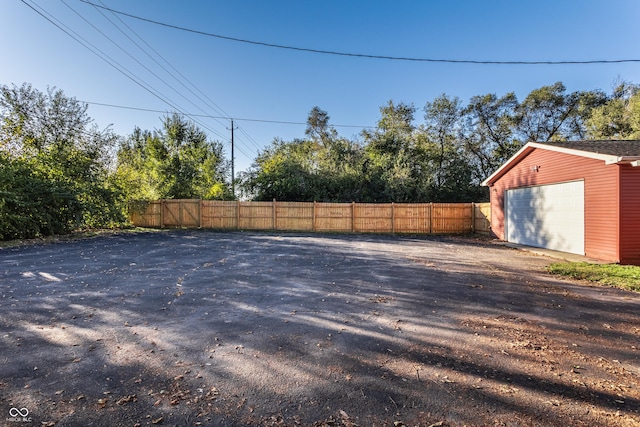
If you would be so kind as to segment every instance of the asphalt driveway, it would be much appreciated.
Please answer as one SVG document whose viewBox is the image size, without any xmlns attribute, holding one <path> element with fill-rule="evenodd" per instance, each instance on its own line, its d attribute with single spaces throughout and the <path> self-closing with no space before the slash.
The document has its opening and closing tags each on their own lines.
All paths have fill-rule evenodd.
<svg viewBox="0 0 640 427">
<path fill-rule="evenodd" d="M 458 238 L 191 231 L 164 231 L 105 236 L 82 240 L 0 249 L 0 422 L 10 426 L 282 425 L 411 426 L 640 425 L 640 296 L 636 293 L 582 284 L 550 276 L 545 270 L 551 259 L 480 241 Z"/>
</svg>

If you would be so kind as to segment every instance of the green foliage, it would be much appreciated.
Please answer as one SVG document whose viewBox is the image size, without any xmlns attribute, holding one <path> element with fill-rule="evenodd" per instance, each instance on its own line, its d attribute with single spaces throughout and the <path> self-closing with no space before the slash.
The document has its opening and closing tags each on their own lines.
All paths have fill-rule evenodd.
<svg viewBox="0 0 640 427">
<path fill-rule="evenodd" d="M 552 85 L 533 90 L 516 109 L 516 129 L 523 142 L 541 142 L 559 140 L 584 139 L 586 134 L 584 121 L 588 119 L 592 109 L 606 101 L 606 96 L 600 91 L 566 93 L 566 88 L 560 81 Z"/>
<path fill-rule="evenodd" d="M 360 145 L 340 137 L 329 124 L 329 117 L 325 111 L 316 107 L 310 111 L 306 133 L 310 139 L 287 142 L 277 139 L 257 157 L 249 171 L 241 175 L 240 186 L 245 195 L 256 200 L 270 200 L 275 199 L 291 201 L 349 201 L 357 199 L 363 190 L 361 171 L 363 154 Z"/>
<path fill-rule="evenodd" d="M 616 87 L 612 97 L 604 104 L 593 109 L 592 113 L 586 123 L 589 137 L 593 139 L 640 139 L 640 86 L 627 83 L 622 83 Z"/>
<path fill-rule="evenodd" d="M 33 165 L 23 160 L 10 160 L 6 154 L 0 154 L 0 240 L 27 238 L 46 235 L 67 233 L 77 227 L 80 222 L 81 206 L 72 187 L 63 182 L 49 178 L 34 170 Z"/>
<path fill-rule="evenodd" d="M 78 228 L 114 227 L 124 223 L 128 202 L 133 199 L 182 198 L 229 199 L 233 197 L 225 181 L 227 167 L 221 144 L 208 142 L 205 133 L 177 114 L 164 118 L 162 130 L 153 133 L 136 130 L 128 140 L 120 144 L 115 172 L 110 167 L 112 160 L 110 156 L 119 138 L 108 130 L 98 131 L 91 118 L 87 114 L 87 106 L 65 96 L 62 91 L 51 89 L 43 94 L 25 83 L 22 87 L 1 86 L 0 110 L 0 239 L 21 238 L 67 233 Z"/>
<path fill-rule="evenodd" d="M 377 202 L 385 202 L 394 201 L 399 202 L 408 201 L 416 196 L 416 192 L 420 186 L 420 178 L 415 172 L 416 163 L 413 154 L 417 151 L 416 136 L 416 130 L 413 124 L 414 116 L 416 110 L 414 106 L 401 103 L 396 105 L 390 100 L 387 105 L 380 108 L 381 117 L 374 132 L 362 131 L 365 143 L 363 168 L 365 187 L 360 199 L 354 201 Z"/>
<path fill-rule="evenodd" d="M 463 139 L 467 156 L 474 166 L 477 180 L 481 181 L 512 156 L 521 147 L 522 143 L 514 138 L 516 119 L 517 98 L 514 93 L 509 93 L 499 98 L 494 94 L 472 97 L 469 104 L 464 111 L 464 126 Z"/>
<path fill-rule="evenodd" d="M 123 190 L 128 200 L 176 199 L 185 198 L 216 199 L 232 200 L 233 196 L 225 178 L 228 174 L 228 162 L 224 159 L 222 145 L 217 142 L 208 142 L 205 132 L 176 113 L 164 118 L 162 129 L 153 133 L 136 129 L 130 137 L 120 147 L 117 154 L 118 158 L 114 179 Z"/>
<path fill-rule="evenodd" d="M 591 138 L 602 139 L 640 139 L 640 86 L 628 83 L 619 84 L 610 97 L 599 91 L 567 92 L 564 84 L 558 83 L 532 90 L 520 103 L 513 92 L 502 96 L 491 94 L 472 97 L 466 106 L 457 98 L 442 94 L 424 105 L 422 121 L 416 118 L 417 109 L 414 105 L 390 101 L 380 108 L 380 118 L 375 128 L 363 130 L 359 138 L 353 140 L 340 136 L 331 124 L 329 114 L 316 106 L 310 111 L 304 138 L 287 141 L 276 139 L 258 155 L 250 169 L 240 174 L 239 185 L 243 197 L 258 200 L 392 202 L 455 202 L 488 200 L 488 191 L 479 184 L 529 141 L 547 141 Z M 0 239 L 31 237 L 63 233 L 82 227 L 108 227 L 122 225 L 127 208 L 139 201 L 167 198 L 231 199 L 229 162 L 224 158 L 222 144 L 208 141 L 206 133 L 177 113 L 164 117 L 160 131 L 143 131 L 137 128 L 124 140 L 108 130 L 99 131 L 87 113 L 87 106 L 55 89 L 42 93 L 25 84 L 20 87 L 0 86 Z"/>
<path fill-rule="evenodd" d="M 433 101 L 426 104 L 424 109 L 425 113 L 425 126 L 424 131 L 431 147 L 433 176 L 433 194 L 431 201 L 473 201 L 465 199 L 474 193 L 472 181 L 472 167 L 464 158 L 462 139 L 460 138 L 461 130 L 461 120 L 463 112 L 460 100 L 456 98 L 451 98 L 443 93 Z"/>
<path fill-rule="evenodd" d="M 513 155 L 528 141 L 585 139 L 589 126 L 594 129 L 601 127 L 594 118 L 600 109 L 607 107 L 607 96 L 600 91 L 567 92 L 563 83 L 558 83 L 532 90 L 520 103 L 513 92 L 500 97 L 493 94 L 472 97 L 466 106 L 457 98 L 444 94 L 425 104 L 423 124 L 415 125 L 416 108 L 412 105 L 390 101 L 380 109 L 381 116 L 375 129 L 362 131 L 362 144 L 342 139 L 329 124 L 329 114 L 315 106 L 309 114 L 306 132 L 307 139 L 289 142 L 277 140 L 259 155 L 252 167 L 241 179 L 245 195 L 257 199 L 380 202 L 451 202 L 488 200 L 488 191 L 479 184 Z M 640 98 L 626 97 L 623 107 L 626 135 L 639 135 L 632 129 L 640 129 Z M 611 116 L 604 109 L 603 116 Z"/>
<path fill-rule="evenodd" d="M 45 94 L 25 84 L 20 87 L 2 86 L 0 100 L 0 205 L 0 239 L 22 238 L 65 233 L 80 227 L 105 227 L 124 222 L 123 206 L 118 191 L 109 184 L 108 174 L 109 153 L 117 138 L 109 131 L 98 131 L 86 112 L 87 107 L 74 99 L 66 97 L 61 90 L 49 89 Z"/>
<path fill-rule="evenodd" d="M 551 264 L 548 269 L 552 273 L 571 277 L 576 279 L 589 281 L 604 285 L 608 285 L 640 292 L 640 267 L 612 264 L 594 264 L 583 262 L 563 262 Z"/>
<path fill-rule="evenodd" d="M 315 144 L 311 141 L 295 140 L 289 144 L 275 139 L 270 147 L 263 151 L 256 159 L 252 168 L 244 178 L 242 186 L 245 192 L 253 195 L 255 200 L 266 200 L 277 199 L 291 201 L 297 201 L 314 200 L 317 196 L 321 196 L 320 191 L 323 186 L 324 177 L 319 171 L 317 165 L 317 152 Z"/>
<path fill-rule="evenodd" d="M 381 116 L 376 129 L 363 131 L 364 144 L 360 145 L 340 137 L 330 125 L 327 113 L 316 107 L 309 114 L 307 133 L 308 139 L 289 142 L 277 140 L 260 154 L 249 171 L 242 178 L 242 187 L 246 195 L 256 200 L 269 200 L 274 199 L 296 201 L 380 202 L 477 201 L 487 197 L 473 176 L 473 169 L 463 157 L 463 148 L 456 139 L 461 111 L 458 100 L 444 97 L 428 107 L 428 126 L 416 128 L 413 123 L 416 108 L 411 105 L 389 103 L 380 109 Z"/>
</svg>

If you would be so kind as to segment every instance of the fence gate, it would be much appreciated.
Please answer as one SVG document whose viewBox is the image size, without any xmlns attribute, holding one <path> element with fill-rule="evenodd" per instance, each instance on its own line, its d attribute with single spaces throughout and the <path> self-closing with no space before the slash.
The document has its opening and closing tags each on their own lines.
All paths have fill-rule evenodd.
<svg viewBox="0 0 640 427">
<path fill-rule="evenodd" d="M 189 227 L 191 228 L 200 226 L 200 200 L 178 200 L 166 200 L 162 201 L 162 227 Z"/>
</svg>

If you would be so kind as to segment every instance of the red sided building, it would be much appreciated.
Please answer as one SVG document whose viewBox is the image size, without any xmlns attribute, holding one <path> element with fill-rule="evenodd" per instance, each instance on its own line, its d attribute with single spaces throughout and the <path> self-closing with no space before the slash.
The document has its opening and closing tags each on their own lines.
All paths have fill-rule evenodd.
<svg viewBox="0 0 640 427">
<path fill-rule="evenodd" d="M 640 140 L 628 141 L 576 141 L 566 142 L 528 143 L 482 183 L 490 188 L 492 232 L 500 239 L 515 243 L 579 254 L 592 258 L 615 263 L 640 265 Z"/>
</svg>

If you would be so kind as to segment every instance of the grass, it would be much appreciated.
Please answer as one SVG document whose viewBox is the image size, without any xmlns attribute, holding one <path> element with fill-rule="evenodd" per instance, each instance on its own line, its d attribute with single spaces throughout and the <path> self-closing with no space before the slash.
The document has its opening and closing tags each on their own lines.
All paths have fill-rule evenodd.
<svg viewBox="0 0 640 427">
<path fill-rule="evenodd" d="M 549 271 L 554 274 L 569 276 L 573 278 L 630 290 L 640 292 L 640 266 L 630 266 L 614 264 L 592 264 L 584 262 L 562 262 L 549 265 Z"/>
</svg>

